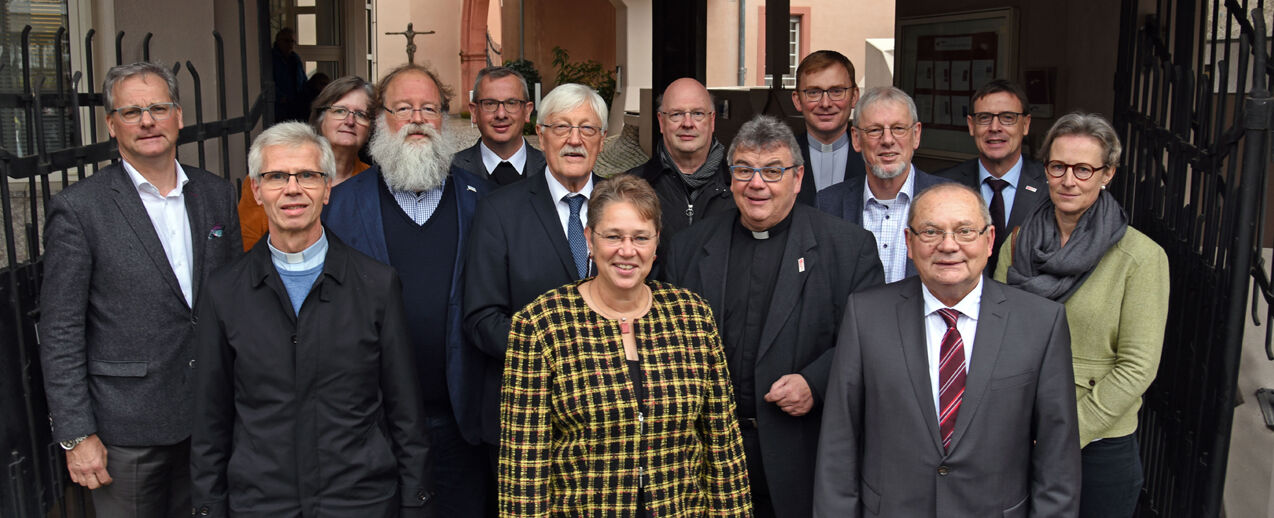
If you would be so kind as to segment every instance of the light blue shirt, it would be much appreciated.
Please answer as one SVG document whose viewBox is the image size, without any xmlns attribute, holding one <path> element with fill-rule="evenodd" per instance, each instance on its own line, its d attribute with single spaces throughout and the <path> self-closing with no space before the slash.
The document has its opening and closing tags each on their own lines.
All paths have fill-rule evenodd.
<svg viewBox="0 0 1274 518">
<path fill-rule="evenodd" d="M 299 310 L 322 271 L 328 249 L 328 242 L 324 232 L 316 242 L 300 252 L 294 253 L 284 252 L 276 248 L 267 240 L 273 263 L 287 292 L 295 313 L 299 315 Z"/>
<path fill-rule="evenodd" d="M 811 135 L 807 136 L 810 154 L 810 164 L 806 164 L 806 170 L 814 175 L 816 190 L 820 191 L 835 184 L 843 182 L 849 153 L 849 135 L 848 131 L 831 144 L 824 144 L 816 139 Z"/>
<path fill-rule="evenodd" d="M 447 179 L 436 188 L 418 193 L 414 192 L 396 190 L 389 186 L 390 192 L 402 210 L 418 225 L 423 225 L 432 215 L 440 203 Z"/>
<path fill-rule="evenodd" d="M 904 234 L 915 183 L 915 169 L 912 165 L 904 183 L 893 200 L 878 200 L 871 191 L 870 186 L 865 184 L 863 191 L 862 215 L 863 227 L 874 234 L 878 248 L 878 254 L 884 270 L 886 284 L 903 279 L 906 275 L 907 254 Z"/>
<path fill-rule="evenodd" d="M 1002 190 L 1001 193 L 1004 200 L 1004 218 L 1006 225 L 1012 210 L 1013 205 L 1015 198 L 1016 190 L 1020 181 L 1023 164 L 1022 158 L 1019 154 L 1018 160 L 1000 179 L 1007 181 L 1010 184 Z M 985 180 L 993 177 L 979 159 L 978 164 L 979 174 L 978 178 L 980 191 L 989 207 L 994 192 Z"/>
</svg>

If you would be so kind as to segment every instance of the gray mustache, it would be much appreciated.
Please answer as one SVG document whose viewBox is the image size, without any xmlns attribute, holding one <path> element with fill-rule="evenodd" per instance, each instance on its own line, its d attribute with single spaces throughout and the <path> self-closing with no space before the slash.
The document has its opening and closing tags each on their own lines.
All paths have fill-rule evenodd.
<svg viewBox="0 0 1274 518">
<path fill-rule="evenodd" d="M 589 155 L 587 149 L 581 146 L 565 145 L 559 152 L 559 156 L 565 156 L 569 153 L 581 154 L 584 158 L 588 158 Z"/>
</svg>

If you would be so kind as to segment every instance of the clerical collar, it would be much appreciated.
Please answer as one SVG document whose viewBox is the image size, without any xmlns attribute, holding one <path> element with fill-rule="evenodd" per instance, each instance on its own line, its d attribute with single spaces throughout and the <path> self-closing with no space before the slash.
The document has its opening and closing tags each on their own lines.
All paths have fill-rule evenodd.
<svg viewBox="0 0 1274 518">
<path fill-rule="evenodd" d="M 740 229 L 748 233 L 756 240 L 765 240 L 782 236 L 791 225 L 791 211 L 785 218 L 767 230 L 761 231 L 754 231 L 742 225 L 741 221 L 736 222 Z"/>
<path fill-rule="evenodd" d="M 833 152 L 842 148 L 849 144 L 849 132 L 845 131 L 837 140 L 830 144 L 825 144 L 818 140 L 812 135 L 808 135 L 808 141 L 818 146 L 811 146 L 821 152 L 828 153 Z"/>
<path fill-rule="evenodd" d="M 290 271 L 302 271 L 309 270 L 323 264 L 328 248 L 328 242 L 324 231 L 316 242 L 300 252 L 292 253 L 281 251 L 275 247 L 267 240 L 273 263 L 278 269 Z"/>
</svg>

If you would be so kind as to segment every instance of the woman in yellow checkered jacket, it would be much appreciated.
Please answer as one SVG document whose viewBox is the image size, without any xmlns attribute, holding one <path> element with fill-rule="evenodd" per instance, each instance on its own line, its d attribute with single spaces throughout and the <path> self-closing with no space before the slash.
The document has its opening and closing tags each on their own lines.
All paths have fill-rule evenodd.
<svg viewBox="0 0 1274 518">
<path fill-rule="evenodd" d="M 537 298 L 513 317 L 502 387 L 501 412 L 502 431 L 498 474 L 501 517 L 555 516 L 682 517 L 751 516 L 749 486 L 734 400 L 718 332 L 709 305 L 695 293 L 646 278 L 654 260 L 660 226 L 658 197 L 645 181 L 627 174 L 598 183 L 589 202 L 586 235 L 597 270 L 596 276 L 562 286 Z"/>
</svg>

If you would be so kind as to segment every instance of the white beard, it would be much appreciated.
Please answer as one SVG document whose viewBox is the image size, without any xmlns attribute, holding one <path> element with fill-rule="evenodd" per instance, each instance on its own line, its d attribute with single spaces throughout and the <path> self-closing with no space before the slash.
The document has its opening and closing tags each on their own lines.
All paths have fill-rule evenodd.
<svg viewBox="0 0 1274 518">
<path fill-rule="evenodd" d="M 422 192 L 441 187 L 447 177 L 454 152 L 452 144 L 442 136 L 438 130 L 428 123 L 421 124 L 405 123 L 396 134 L 388 129 L 386 115 L 382 113 L 377 119 L 375 131 L 369 145 L 369 153 L 379 166 L 382 174 L 390 188 L 397 191 Z M 407 136 L 413 133 L 424 133 L 426 138 L 416 141 L 408 141 Z"/>
<path fill-rule="evenodd" d="M 890 170 L 882 166 L 872 164 L 868 164 L 868 169 L 872 175 L 880 179 L 891 179 L 897 177 L 910 169 L 910 163 L 902 163 L 894 170 Z"/>
</svg>

